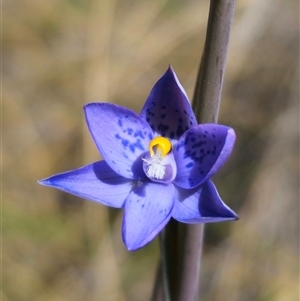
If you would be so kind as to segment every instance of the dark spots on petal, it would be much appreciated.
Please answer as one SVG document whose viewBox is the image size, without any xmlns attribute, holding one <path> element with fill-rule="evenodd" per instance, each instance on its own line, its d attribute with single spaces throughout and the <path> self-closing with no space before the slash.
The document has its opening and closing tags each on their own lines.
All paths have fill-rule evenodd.
<svg viewBox="0 0 300 301">
<path fill-rule="evenodd" d="M 166 108 L 165 104 L 164 106 L 161 106 L 161 109 L 165 109 Z"/>
<path fill-rule="evenodd" d="M 190 157 L 191 157 L 191 151 L 190 150 L 186 150 L 184 153 L 183 159 L 184 157 L 184 159 Z"/>
<path fill-rule="evenodd" d="M 124 147 L 125 148 L 128 146 L 129 142 L 128 140 L 124 139 L 122 139 L 122 144 Z"/>
<path fill-rule="evenodd" d="M 188 181 L 190 186 L 195 186 L 196 183 L 195 183 L 194 179 L 189 178 Z"/>
<path fill-rule="evenodd" d="M 211 135 L 213 136 L 211 137 L 216 138 L 216 135 L 214 134 Z"/>
<path fill-rule="evenodd" d="M 179 110 L 177 109 L 174 110 L 176 111 L 174 112 L 179 113 Z"/>
<path fill-rule="evenodd" d="M 163 120 L 166 116 L 166 114 L 162 114 L 161 117 Z"/>
<path fill-rule="evenodd" d="M 143 151 L 145 150 L 142 144 L 140 139 L 137 139 L 137 141 L 134 145 L 139 149 Z"/>
<path fill-rule="evenodd" d="M 146 121 L 149 122 L 150 120 L 149 116 L 148 118 L 147 116 Z"/>
<path fill-rule="evenodd" d="M 178 121 L 180 123 L 184 122 L 183 121 L 182 118 L 179 118 Z"/>
<path fill-rule="evenodd" d="M 193 144 L 192 147 L 193 149 L 198 148 L 206 144 L 207 142 L 205 140 L 201 140 L 198 142 Z"/>
<path fill-rule="evenodd" d="M 169 126 L 165 125 L 163 128 L 163 130 L 166 130 L 166 132 L 169 128 Z"/>
<path fill-rule="evenodd" d="M 151 141 L 153 138 L 153 137 L 152 133 L 150 133 L 149 132 L 148 137 Z"/>
<path fill-rule="evenodd" d="M 185 109 L 184 111 L 183 111 L 186 116 L 187 114 L 186 110 Z"/>
<path fill-rule="evenodd" d="M 122 125 L 122 120 L 120 119 L 118 120 L 118 124 L 121 128 L 123 124 Z"/>
<path fill-rule="evenodd" d="M 182 147 L 184 146 L 185 142 L 183 141 L 179 143 L 176 145 L 176 151 L 177 151 Z"/>
<path fill-rule="evenodd" d="M 130 136 L 131 134 L 132 136 L 133 130 L 132 128 L 128 128 L 127 131 L 127 132 Z"/>
<path fill-rule="evenodd" d="M 142 210 L 145 206 L 145 204 L 142 204 L 141 206 Z"/>
<path fill-rule="evenodd" d="M 190 163 L 186 164 L 186 167 L 189 168 L 193 167 L 194 165 L 194 163 L 192 162 L 188 162 Z"/>
<path fill-rule="evenodd" d="M 189 123 L 192 127 L 193 123 L 191 120 Z"/>
<path fill-rule="evenodd" d="M 158 130 L 161 130 L 159 131 L 164 132 L 168 130 L 169 128 L 169 126 L 167 125 L 165 125 L 161 123 L 158 125 Z"/>
<path fill-rule="evenodd" d="M 136 148 L 142 151 L 144 151 L 145 150 L 143 144 L 142 144 L 140 139 L 137 139 L 135 143 L 133 143 L 129 144 L 129 148 L 132 153 L 135 153 Z"/>
<path fill-rule="evenodd" d="M 116 163 L 113 159 L 112 162 L 113 164 L 117 164 Z"/>
<path fill-rule="evenodd" d="M 177 128 L 176 133 L 177 137 L 180 137 L 184 132 L 183 128 L 181 124 L 179 124 Z"/>
<path fill-rule="evenodd" d="M 120 135 L 119 134 L 115 134 L 115 138 L 120 139 L 121 139 Z"/>
<path fill-rule="evenodd" d="M 151 118 L 152 114 L 152 111 L 149 109 L 147 109 L 146 112 L 146 116 L 150 118 Z"/>
<path fill-rule="evenodd" d="M 139 130 L 135 132 L 134 137 L 139 137 L 143 139 L 144 139 L 144 136 L 142 131 Z"/>
<path fill-rule="evenodd" d="M 175 133 L 173 132 L 171 132 L 169 136 L 171 138 L 169 139 L 174 139 Z"/>
</svg>

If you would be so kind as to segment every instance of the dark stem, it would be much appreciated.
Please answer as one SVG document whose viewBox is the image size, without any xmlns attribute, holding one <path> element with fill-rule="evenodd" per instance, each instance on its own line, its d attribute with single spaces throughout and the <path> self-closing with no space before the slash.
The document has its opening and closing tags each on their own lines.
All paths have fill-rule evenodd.
<svg viewBox="0 0 300 301">
<path fill-rule="evenodd" d="M 215 123 L 217 122 L 223 82 L 231 27 L 235 5 L 235 0 L 211 0 L 205 45 L 203 54 L 197 78 L 193 100 L 193 108 L 199 123 Z M 198 293 L 199 277 L 204 225 L 188 225 L 172 220 L 166 227 L 161 235 L 162 252 L 161 267 L 162 284 L 164 292 L 164 301 L 196 301 Z"/>
<path fill-rule="evenodd" d="M 222 90 L 227 54 L 229 43 L 229 39 L 236 1 L 234 0 L 211 0 L 206 38 L 203 55 L 198 74 L 193 99 L 193 108 L 199 123 L 215 123 L 217 122 Z"/>
<path fill-rule="evenodd" d="M 162 284 L 162 278 L 163 280 L 162 272 L 162 268 L 163 266 L 161 262 L 159 262 L 158 268 L 157 268 L 155 281 L 152 293 L 151 300 L 152 301 L 162 301 L 166 300 L 163 295 L 164 292 Z"/>
</svg>

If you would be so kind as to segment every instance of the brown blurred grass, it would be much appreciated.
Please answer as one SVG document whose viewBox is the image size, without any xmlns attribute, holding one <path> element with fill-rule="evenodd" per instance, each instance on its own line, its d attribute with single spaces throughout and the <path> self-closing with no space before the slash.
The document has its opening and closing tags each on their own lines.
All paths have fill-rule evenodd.
<svg viewBox="0 0 300 301">
<path fill-rule="evenodd" d="M 3 100 L 2 110 L 3 138 L 2 251 L 2 299 L 12 301 L 147 300 L 150 295 L 155 269 L 159 255 L 157 241 L 136 253 L 128 253 L 122 245 L 120 231 L 121 213 L 38 185 L 34 180 L 97 160 L 99 156 L 84 124 L 82 105 L 94 100 L 115 102 L 139 111 L 154 83 L 171 63 L 191 99 L 204 41 L 208 8 L 208 1 L 131 1 L 35 0 L 19 2 L 12 0 L 3 3 L 3 36 L 2 40 L 3 60 Z M 219 122 L 230 125 L 236 129 L 238 138 L 234 153 L 228 163 L 214 179 L 225 201 L 240 214 L 241 220 L 235 223 L 206 225 L 206 241 L 202 266 L 201 288 L 202 300 L 230 300 L 295 301 L 298 296 L 299 265 L 298 212 L 299 155 L 298 76 L 298 2 L 294 0 L 282 1 L 240 0 L 237 6 L 233 28 Z"/>
</svg>

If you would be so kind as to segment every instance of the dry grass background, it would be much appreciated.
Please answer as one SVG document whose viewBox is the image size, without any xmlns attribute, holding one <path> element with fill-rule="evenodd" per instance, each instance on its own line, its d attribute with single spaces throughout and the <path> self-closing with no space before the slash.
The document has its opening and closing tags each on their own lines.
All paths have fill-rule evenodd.
<svg viewBox="0 0 300 301">
<path fill-rule="evenodd" d="M 130 253 L 125 250 L 120 237 L 121 213 L 36 184 L 35 180 L 97 160 L 99 156 L 84 123 L 82 105 L 95 100 L 115 102 L 139 111 L 153 85 L 171 63 L 191 99 L 204 41 L 209 1 L 149 0 L 132 1 L 78 0 L 12 0 L 3 2 L 2 75 L 3 173 L 2 212 L 2 301 L 93 301 L 99 300 L 138 301 L 149 300 L 159 253 L 157 240 L 138 252 Z M 241 218 L 239 222 L 207 225 L 201 275 L 201 301 L 221 300 L 240 301 L 294 301 L 299 299 L 299 214 L 298 206 L 299 156 L 298 57 L 299 53 L 298 26 L 298 0 L 238 0 L 232 34 L 219 122 L 235 127 L 238 137 L 236 147 L 228 163 L 214 179 L 226 203 L 238 212 Z"/>
</svg>

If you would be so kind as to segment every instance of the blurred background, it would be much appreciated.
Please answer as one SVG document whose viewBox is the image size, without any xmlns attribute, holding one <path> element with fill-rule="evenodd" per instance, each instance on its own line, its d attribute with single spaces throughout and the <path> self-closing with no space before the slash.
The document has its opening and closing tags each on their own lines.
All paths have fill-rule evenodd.
<svg viewBox="0 0 300 301">
<path fill-rule="evenodd" d="M 126 250 L 121 240 L 121 212 L 37 184 L 36 180 L 99 160 L 100 156 L 88 132 L 81 107 L 91 101 L 115 102 L 139 112 L 153 85 L 171 63 L 191 100 L 204 42 L 209 4 L 207 0 L 142 0 L 136 1 L 106 0 L 11 0 L 2 2 L 2 97 L 3 150 L 2 171 L 2 301 L 99 301 L 149 301 L 159 256 L 159 248 L 157 239 L 142 250 L 131 253 Z M 241 216 L 237 222 L 206 225 L 200 284 L 201 301 L 294 301 L 299 299 L 299 209 L 298 201 L 299 169 L 299 68 L 298 0 L 238 0 L 231 37 L 219 122 L 233 127 L 237 133 L 237 142 L 232 156 L 214 180 L 224 201 Z"/>
</svg>

